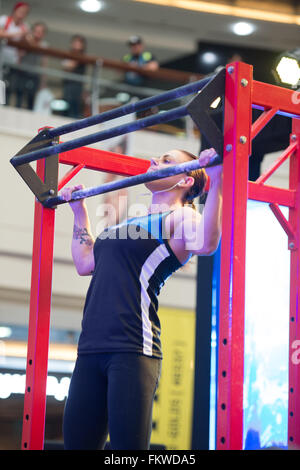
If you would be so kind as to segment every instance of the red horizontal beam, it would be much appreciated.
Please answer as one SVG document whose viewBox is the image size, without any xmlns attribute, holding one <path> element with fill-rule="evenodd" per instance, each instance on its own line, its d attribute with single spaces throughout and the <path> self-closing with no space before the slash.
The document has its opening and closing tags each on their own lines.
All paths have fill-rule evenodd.
<svg viewBox="0 0 300 470">
<path fill-rule="evenodd" d="M 296 198 L 295 191 L 266 185 L 258 184 L 254 182 L 248 181 L 248 199 L 255 200 L 268 203 L 276 203 L 280 205 L 289 207 L 294 208 Z"/>
<path fill-rule="evenodd" d="M 124 176 L 131 176 L 146 172 L 149 167 L 150 163 L 148 160 L 107 151 L 86 147 L 81 147 L 81 148 L 65 152 L 59 155 L 59 163 L 75 166 L 80 165 L 84 165 L 85 169 L 89 169 L 111 173 Z"/>
<path fill-rule="evenodd" d="M 279 109 L 279 112 L 288 114 L 292 117 L 300 118 L 300 114 L 299 97 L 297 100 L 297 95 L 295 91 L 281 87 L 264 83 L 257 81 L 253 81 L 253 87 L 252 104 L 264 109 L 277 108 Z"/>
</svg>

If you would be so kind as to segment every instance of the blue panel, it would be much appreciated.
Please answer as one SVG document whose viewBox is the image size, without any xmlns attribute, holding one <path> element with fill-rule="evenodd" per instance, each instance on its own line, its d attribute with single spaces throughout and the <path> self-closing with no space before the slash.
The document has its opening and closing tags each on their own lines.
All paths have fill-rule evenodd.
<svg viewBox="0 0 300 470">
<path fill-rule="evenodd" d="M 288 366 L 290 255 L 287 245 L 287 236 L 267 204 L 248 200 L 247 218 L 246 273 L 245 334 L 244 405 L 244 422 L 243 445 L 245 449 L 256 449 L 274 446 L 287 447 L 288 398 Z M 216 420 L 217 362 L 217 340 L 219 316 L 220 247 L 215 256 L 213 283 L 211 359 L 210 427 L 210 449 L 215 449 Z M 288 209 L 281 207 L 283 213 L 288 217 Z"/>
<path fill-rule="evenodd" d="M 287 245 L 287 236 L 271 211 L 267 204 L 249 201 L 247 215 L 246 274 L 245 336 L 244 402 L 244 431 L 243 440 L 245 449 L 255 449 L 273 446 L 287 447 L 288 398 L 288 355 L 289 333 L 289 301 L 290 255 Z M 286 208 L 280 208 L 287 218 L 288 212 Z"/>
</svg>

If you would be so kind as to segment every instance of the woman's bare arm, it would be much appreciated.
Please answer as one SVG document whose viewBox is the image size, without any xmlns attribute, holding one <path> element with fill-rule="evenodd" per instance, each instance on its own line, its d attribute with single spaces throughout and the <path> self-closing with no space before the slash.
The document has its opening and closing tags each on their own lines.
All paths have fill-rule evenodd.
<svg viewBox="0 0 300 470">
<path fill-rule="evenodd" d="M 222 165 L 206 168 L 207 173 L 210 178 L 210 187 L 202 215 L 187 205 L 174 213 L 174 230 L 171 242 L 172 247 L 180 260 L 186 259 L 190 254 L 201 256 L 211 255 L 217 250 L 221 236 L 222 218 L 222 184 L 223 180 L 222 171 Z M 199 158 L 203 166 L 207 165 L 216 153 L 211 148 L 212 152 L 207 150 L 201 153 Z"/>
<path fill-rule="evenodd" d="M 79 275 L 83 276 L 92 274 L 95 266 L 93 250 L 94 244 L 94 238 L 91 231 L 90 222 L 86 205 L 84 200 L 73 202 L 70 203 L 74 216 L 73 236 L 71 246 L 72 255 L 75 266 Z M 69 188 L 65 188 L 60 195 L 67 201 L 71 201 L 72 192 L 83 188 L 82 184 Z"/>
</svg>

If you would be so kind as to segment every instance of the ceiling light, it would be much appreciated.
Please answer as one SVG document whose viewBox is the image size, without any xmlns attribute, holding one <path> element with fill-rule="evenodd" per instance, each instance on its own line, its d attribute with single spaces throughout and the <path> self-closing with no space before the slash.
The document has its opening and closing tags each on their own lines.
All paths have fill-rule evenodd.
<svg viewBox="0 0 300 470">
<path fill-rule="evenodd" d="M 236 35 L 242 36 L 246 36 L 249 35 L 253 33 L 255 29 L 255 27 L 253 24 L 245 22 L 238 22 L 234 24 L 233 23 L 232 30 Z"/>
<path fill-rule="evenodd" d="M 84 11 L 90 13 L 95 13 L 101 10 L 102 6 L 102 3 L 98 0 L 82 0 L 81 2 L 80 0 L 79 7 Z"/>
<path fill-rule="evenodd" d="M 207 64 L 212 64 L 216 63 L 217 59 L 218 59 L 217 55 L 213 52 L 205 52 L 202 56 L 202 61 Z"/>
</svg>

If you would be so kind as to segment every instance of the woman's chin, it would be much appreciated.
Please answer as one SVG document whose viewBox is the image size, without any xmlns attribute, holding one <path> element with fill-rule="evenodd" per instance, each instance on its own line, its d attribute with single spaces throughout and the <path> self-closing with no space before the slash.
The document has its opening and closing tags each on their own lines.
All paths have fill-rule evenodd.
<svg viewBox="0 0 300 470">
<path fill-rule="evenodd" d="M 153 184 L 149 183 L 145 183 L 144 185 L 146 189 L 150 191 L 150 192 L 154 192 L 155 190 L 155 188 L 153 188 Z"/>
</svg>

